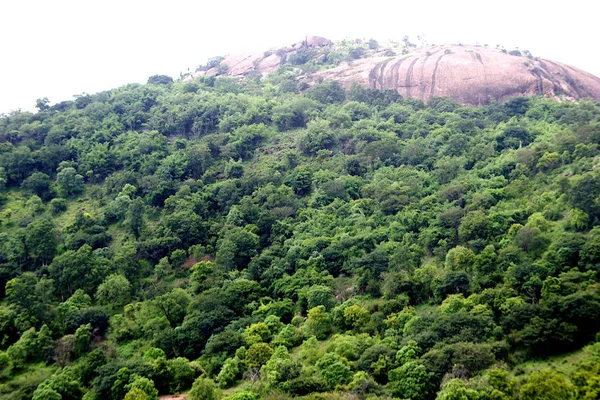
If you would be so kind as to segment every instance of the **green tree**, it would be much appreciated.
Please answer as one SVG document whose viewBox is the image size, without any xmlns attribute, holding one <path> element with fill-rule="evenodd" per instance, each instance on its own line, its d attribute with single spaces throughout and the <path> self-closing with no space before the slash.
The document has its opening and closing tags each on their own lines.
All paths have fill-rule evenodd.
<svg viewBox="0 0 600 400">
<path fill-rule="evenodd" d="M 78 289 L 82 289 L 86 292 L 95 292 L 98 286 L 111 270 L 111 264 L 108 260 L 95 254 L 90 246 L 86 244 L 76 251 L 69 250 L 54 258 L 53 262 L 49 267 L 50 276 L 53 278 L 59 295 L 64 297 L 72 295 Z"/>
<path fill-rule="evenodd" d="M 28 254 L 33 260 L 36 265 L 41 265 L 52 261 L 57 252 L 58 241 L 56 236 L 54 223 L 44 218 L 38 218 L 28 225 L 25 231 L 25 243 Z"/>
<path fill-rule="evenodd" d="M 308 317 L 306 323 L 306 327 L 310 334 L 321 340 L 326 338 L 331 331 L 332 327 L 331 319 L 329 315 L 326 311 L 324 306 L 321 305 L 308 310 Z"/>
<path fill-rule="evenodd" d="M 214 381 L 208 378 L 200 377 L 195 380 L 193 384 L 191 389 L 188 394 L 188 398 L 191 400 L 218 400 L 218 395 L 216 390 Z"/>
<path fill-rule="evenodd" d="M 388 374 L 389 381 L 388 388 L 393 396 L 405 399 L 415 399 L 428 398 L 434 389 L 433 384 L 433 374 L 427 371 L 424 366 L 414 361 L 411 361 L 404 364 L 400 367 L 390 371 Z"/>
<path fill-rule="evenodd" d="M 61 170 L 57 175 L 56 182 L 59 193 L 64 196 L 72 196 L 78 194 L 82 192 L 84 187 L 84 183 L 83 176 L 78 174 L 75 169 L 71 167 L 68 167 Z"/>
<path fill-rule="evenodd" d="M 349 383 L 352 379 L 353 375 L 352 371 L 348 365 L 347 360 L 343 359 L 338 355 L 334 353 L 327 353 L 315 363 L 317 369 L 327 384 L 332 388 Z"/>
<path fill-rule="evenodd" d="M 245 361 L 249 368 L 259 368 L 263 365 L 267 363 L 271 356 L 273 351 L 269 345 L 265 343 L 256 343 L 249 347 L 246 353 Z"/>
<path fill-rule="evenodd" d="M 220 388 L 226 388 L 232 386 L 241 376 L 241 365 L 240 360 L 236 357 L 228 358 L 224 363 L 217 377 L 217 381 Z"/>
<path fill-rule="evenodd" d="M 134 235 L 136 239 L 139 239 L 145 227 L 145 220 L 144 216 L 145 210 L 144 204 L 142 199 L 138 197 L 132 201 L 126 214 L 125 224 L 128 228 Z"/>
<path fill-rule="evenodd" d="M 544 400 L 573 399 L 575 394 L 574 391 L 574 387 L 558 372 L 550 370 L 543 370 L 534 373 L 527 379 L 526 383 L 522 385 L 519 391 L 520 393 L 520 399 L 527 400 Z"/>
<path fill-rule="evenodd" d="M 21 186 L 23 189 L 33 193 L 40 197 L 43 200 L 47 201 L 52 197 L 51 180 L 47 174 L 40 172 L 35 172 L 24 180 Z"/>
<path fill-rule="evenodd" d="M 466 386 L 464 381 L 460 379 L 452 379 L 443 384 L 441 389 L 436 396 L 436 400 L 477 400 L 481 397 L 478 392 Z"/>
<path fill-rule="evenodd" d="M 37 108 L 39 112 L 47 111 L 50 107 L 49 104 L 50 102 L 48 98 L 46 97 L 42 97 L 44 98 L 40 98 L 36 99 L 35 107 Z"/>
<path fill-rule="evenodd" d="M 165 85 L 169 84 L 173 82 L 173 78 L 169 76 L 165 75 L 153 75 L 148 78 L 147 82 L 148 84 L 157 85 Z"/>
<path fill-rule="evenodd" d="M 135 374 L 130 377 L 130 383 L 125 386 L 126 391 L 130 391 L 134 389 L 138 389 L 146 394 L 148 400 L 158 400 L 158 392 L 155 387 L 153 381 L 145 377 L 140 376 Z"/>
<path fill-rule="evenodd" d="M 335 302 L 335 298 L 332 291 L 328 286 L 322 285 L 314 285 L 306 290 L 306 295 L 307 308 L 310 309 L 320 305 L 324 306 L 326 310 L 330 310 L 334 306 Z"/>
<path fill-rule="evenodd" d="M 107 305 L 114 309 L 119 309 L 125 305 L 130 300 L 131 285 L 125 276 L 117 274 L 112 274 L 107 277 L 103 283 L 99 285 L 94 298 L 101 304 Z"/>
<path fill-rule="evenodd" d="M 194 369 L 191 366 L 189 360 L 183 357 L 179 357 L 171 359 L 167 362 L 169 372 L 172 378 L 170 386 L 172 392 L 179 392 L 184 390 L 190 387 L 194 381 L 195 373 Z"/>
</svg>

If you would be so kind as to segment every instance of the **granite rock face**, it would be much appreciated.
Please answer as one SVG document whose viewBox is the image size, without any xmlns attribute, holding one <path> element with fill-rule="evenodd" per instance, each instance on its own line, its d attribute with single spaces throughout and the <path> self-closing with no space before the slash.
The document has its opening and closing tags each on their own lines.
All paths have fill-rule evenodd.
<svg viewBox="0 0 600 400">
<path fill-rule="evenodd" d="M 324 80 L 337 80 L 347 89 L 355 82 L 370 88 L 397 90 L 402 96 L 418 98 L 426 102 L 434 96 L 449 97 L 462 104 L 483 105 L 493 100 L 502 101 L 513 96 L 540 95 L 568 100 L 591 99 L 600 100 L 600 78 L 574 67 L 561 63 L 544 59 L 513 55 L 495 48 L 463 45 L 445 45 L 416 49 L 406 54 L 389 56 L 390 52 L 380 51 L 367 52 L 364 57 L 303 76 L 308 82 Z M 227 71 L 222 76 L 242 78 L 251 73 L 259 73 L 264 77 L 278 69 L 289 55 L 302 49 L 335 49 L 335 44 L 324 38 L 311 36 L 291 46 L 267 53 L 231 56 L 224 59 L 223 63 L 227 65 Z M 219 74 L 218 69 L 214 68 L 194 74 L 211 76 Z"/>
<path fill-rule="evenodd" d="M 492 100 L 502 101 L 513 96 L 542 95 L 548 97 L 561 96 L 570 100 L 589 98 L 600 100 L 600 78 L 568 65 L 544 59 L 531 59 L 526 57 L 510 55 L 499 50 L 484 47 L 448 45 L 420 49 L 403 56 L 393 57 L 373 57 L 357 60 L 351 64 L 342 64 L 332 69 L 318 72 L 315 76 L 321 76 L 326 79 L 337 80 L 345 87 L 349 87 L 355 81 L 367 87 L 381 89 L 396 89 L 402 96 L 418 98 L 426 102 L 432 97 L 437 96 L 449 97 L 462 104 L 479 105 L 487 104 Z"/>
</svg>

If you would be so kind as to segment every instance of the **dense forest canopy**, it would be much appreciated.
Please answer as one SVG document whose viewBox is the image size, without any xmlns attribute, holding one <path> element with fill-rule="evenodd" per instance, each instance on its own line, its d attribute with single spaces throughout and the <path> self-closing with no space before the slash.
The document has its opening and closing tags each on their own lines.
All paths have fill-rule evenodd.
<svg viewBox="0 0 600 400">
<path fill-rule="evenodd" d="M 462 106 L 447 98 L 434 98 L 427 104 L 395 93 L 354 86 L 346 92 L 335 82 L 318 83 L 309 88 L 297 82 L 297 71 L 288 64 L 267 78 L 251 77 L 242 83 L 228 78 L 205 78 L 189 82 L 156 75 L 145 85 L 134 84 L 52 105 L 41 98 L 37 113 L 19 112 L 0 118 L 0 370 L 0 399 L 157 399 L 159 395 L 189 391 L 188 399 L 285 399 L 298 396 L 314 399 L 363 398 L 440 399 L 596 399 L 600 390 L 600 334 L 600 173 L 596 169 L 600 155 L 600 107 L 592 101 L 562 102 L 540 98 L 519 98 L 478 108 Z M 570 351 L 578 361 L 544 368 Z"/>
</svg>

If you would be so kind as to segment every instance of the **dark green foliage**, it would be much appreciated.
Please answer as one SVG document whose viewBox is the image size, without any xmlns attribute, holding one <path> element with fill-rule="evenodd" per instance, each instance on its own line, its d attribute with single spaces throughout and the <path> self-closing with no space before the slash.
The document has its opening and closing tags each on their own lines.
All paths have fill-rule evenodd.
<svg viewBox="0 0 600 400">
<path fill-rule="evenodd" d="M 149 77 L 147 82 L 148 84 L 161 85 L 165 85 L 173 82 L 173 80 L 170 76 L 164 75 L 154 75 L 150 77 Z"/>
<path fill-rule="evenodd" d="M 26 179 L 25 179 L 21 185 L 22 188 L 35 194 L 43 200 L 48 200 L 52 197 L 52 193 L 51 182 L 50 177 L 44 173 L 40 172 L 35 172 Z"/>
</svg>

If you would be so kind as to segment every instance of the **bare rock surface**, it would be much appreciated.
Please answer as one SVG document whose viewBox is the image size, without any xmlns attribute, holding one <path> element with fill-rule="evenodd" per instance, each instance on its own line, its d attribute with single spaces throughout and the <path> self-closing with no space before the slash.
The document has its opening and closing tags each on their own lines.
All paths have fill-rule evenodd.
<svg viewBox="0 0 600 400">
<path fill-rule="evenodd" d="M 449 97 L 462 104 L 483 105 L 493 100 L 502 101 L 513 96 L 541 95 L 569 100 L 589 98 L 600 101 L 600 78 L 569 65 L 545 59 L 513 55 L 501 50 L 487 47 L 462 45 L 445 45 L 420 48 L 403 55 L 388 56 L 388 51 L 379 50 L 368 52 L 361 58 L 302 76 L 309 82 L 324 80 L 337 80 L 347 89 L 355 82 L 370 88 L 393 89 L 403 96 L 417 98 L 426 102 L 434 96 Z M 335 49 L 335 44 L 323 37 L 309 36 L 302 41 L 276 51 L 259 54 L 247 54 L 227 57 L 222 62 L 228 66 L 226 72 L 220 75 L 242 79 L 252 72 L 258 72 L 264 77 L 276 71 L 286 60 L 287 56 L 302 49 Z M 196 72 L 193 76 L 218 74 L 218 70 L 214 68 L 209 70 Z M 325 52 L 318 56 L 323 59 Z"/>
<path fill-rule="evenodd" d="M 402 96 L 418 98 L 425 102 L 435 96 L 449 97 L 462 104 L 480 105 L 488 104 L 491 99 L 501 101 L 513 96 L 543 95 L 547 97 L 562 96 L 573 100 L 585 98 L 600 100 L 600 79 L 577 68 L 561 63 L 543 59 L 532 59 L 520 56 L 514 56 L 495 49 L 471 46 L 448 45 L 420 49 L 403 56 L 383 58 L 375 57 L 357 60 L 351 64 L 344 63 L 332 69 L 319 72 L 315 75 L 331 80 L 338 80 L 345 87 L 349 87 L 354 81 L 370 88 L 397 90 Z"/>
</svg>

